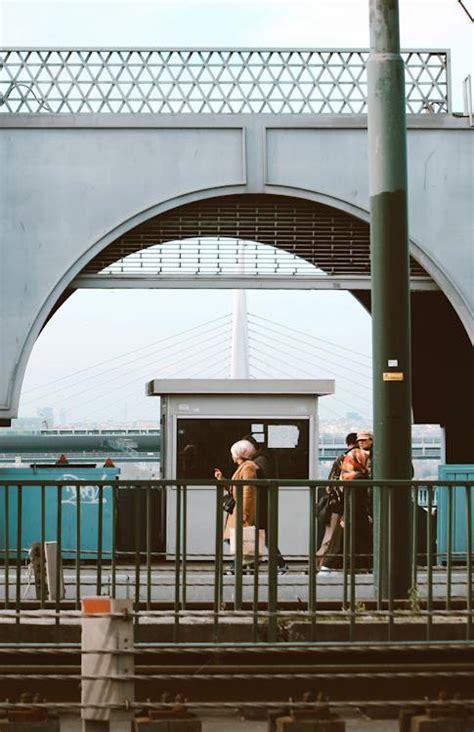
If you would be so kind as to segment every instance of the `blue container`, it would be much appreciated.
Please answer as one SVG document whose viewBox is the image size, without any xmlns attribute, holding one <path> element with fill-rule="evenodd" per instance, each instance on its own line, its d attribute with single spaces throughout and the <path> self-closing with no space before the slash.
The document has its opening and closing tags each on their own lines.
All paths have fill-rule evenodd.
<svg viewBox="0 0 474 732">
<path fill-rule="evenodd" d="M 452 487 L 452 515 L 451 519 L 452 533 L 452 561 L 466 561 L 467 547 L 467 499 L 468 489 L 461 487 Z M 448 510 L 449 492 L 448 487 L 438 487 L 437 492 L 437 546 L 439 563 L 446 563 L 448 548 Z M 439 479 L 449 481 L 474 481 L 474 465 L 439 465 Z M 474 516 L 473 496 L 474 488 L 469 489 L 471 508 Z M 471 524 L 471 533 L 472 545 L 474 548 L 474 520 Z"/>
<path fill-rule="evenodd" d="M 113 481 L 120 475 L 120 469 L 113 467 L 100 467 L 39 465 L 28 468 L 0 468 L 0 550 L 8 549 L 11 554 L 16 552 L 18 545 L 18 516 L 19 494 L 17 483 L 26 480 L 37 480 L 39 485 L 23 486 L 21 490 L 21 532 L 19 546 L 25 555 L 33 543 L 41 541 L 41 486 L 45 486 L 45 541 L 57 541 L 58 505 L 58 488 L 47 483 L 52 480 L 66 481 L 61 490 L 61 541 L 63 558 L 75 558 L 77 546 L 77 503 L 76 486 L 72 483 L 77 480 L 91 481 L 88 485 L 79 487 L 80 503 L 80 559 L 97 559 L 99 514 L 99 489 L 94 481 L 105 480 Z M 112 549 L 113 517 L 113 493 L 111 485 L 103 488 L 102 511 L 103 515 L 102 550 L 104 557 L 110 556 Z M 6 517 L 7 500 L 8 502 L 8 527 Z"/>
</svg>

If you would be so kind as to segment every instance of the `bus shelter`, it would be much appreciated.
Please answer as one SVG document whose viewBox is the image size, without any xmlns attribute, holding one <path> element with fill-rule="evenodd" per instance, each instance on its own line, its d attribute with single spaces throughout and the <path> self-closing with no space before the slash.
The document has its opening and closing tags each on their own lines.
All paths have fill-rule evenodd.
<svg viewBox="0 0 474 732">
<path fill-rule="evenodd" d="M 230 445 L 249 434 L 257 441 L 268 457 L 272 475 L 267 477 L 282 479 L 314 479 L 318 477 L 318 405 L 320 397 L 334 393 L 334 380 L 181 379 L 155 379 L 147 384 L 147 394 L 161 399 L 161 477 L 165 479 L 214 479 L 214 468 L 219 467 L 227 478 L 236 470 L 230 454 Z M 214 486 L 187 488 L 187 548 L 189 558 L 208 557 L 214 553 L 215 521 L 216 512 Z M 308 518 L 308 494 L 306 489 L 288 486 L 280 489 L 279 496 L 280 506 L 279 541 L 285 552 L 294 555 L 307 554 Z M 166 498 L 166 552 L 173 555 L 176 544 L 176 488 L 168 487 Z"/>
</svg>

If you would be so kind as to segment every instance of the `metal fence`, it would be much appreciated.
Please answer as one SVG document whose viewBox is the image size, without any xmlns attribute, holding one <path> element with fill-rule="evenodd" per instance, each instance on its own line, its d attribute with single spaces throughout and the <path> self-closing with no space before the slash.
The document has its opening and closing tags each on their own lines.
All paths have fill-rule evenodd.
<svg viewBox="0 0 474 732">
<path fill-rule="evenodd" d="M 161 114 L 204 113 L 333 113 L 367 114 L 367 69 L 368 49 L 116 49 L 7 48 L 0 51 L 0 112 L 47 113 L 157 113 Z M 406 106 L 409 113 L 447 113 L 451 111 L 449 80 L 449 51 L 436 49 L 403 51 L 406 73 Z"/>
<path fill-rule="evenodd" d="M 389 526 L 389 532 L 404 530 L 412 548 L 411 590 L 404 599 L 382 594 L 374 580 L 371 551 L 359 549 L 353 517 L 359 493 L 378 488 L 371 480 L 345 483 L 343 546 L 332 573 L 318 572 L 318 490 L 324 490 L 328 481 L 255 481 L 256 489 L 266 492 L 266 550 L 255 529 L 253 547 L 242 543 L 242 483 L 237 484 L 235 554 L 230 555 L 224 541 L 223 502 L 228 482 L 190 481 L 120 481 L 90 485 L 87 481 L 57 482 L 48 480 L 47 485 L 34 481 L 0 483 L 0 619 L 18 626 L 28 618 L 40 617 L 57 625 L 64 619 L 76 616 L 83 596 L 98 595 L 133 599 L 137 624 L 144 618 L 163 625 L 164 637 L 175 642 L 190 634 L 189 623 L 201 622 L 201 638 L 217 643 L 234 631 L 249 642 L 303 640 L 307 641 L 364 639 L 368 626 L 377 627 L 377 637 L 389 641 L 401 637 L 410 624 L 410 636 L 428 640 L 443 637 L 443 629 L 455 616 L 458 636 L 472 639 L 472 482 L 391 482 L 386 491 L 410 491 L 412 516 L 407 516 L 407 528 Z M 279 529 L 279 490 L 293 486 L 303 498 L 304 522 L 295 518 L 294 532 L 307 532 L 305 553 L 286 555 L 289 573 L 280 574 L 278 546 L 286 543 Z M 206 530 L 209 551 L 190 551 L 193 532 L 201 530 L 196 524 L 196 497 L 205 495 L 213 531 Z M 391 552 L 387 572 L 392 575 L 396 559 Z M 444 515 L 436 518 L 435 500 Z M 255 526 L 261 525 L 258 506 Z M 424 506 L 418 504 L 422 493 Z"/>
</svg>

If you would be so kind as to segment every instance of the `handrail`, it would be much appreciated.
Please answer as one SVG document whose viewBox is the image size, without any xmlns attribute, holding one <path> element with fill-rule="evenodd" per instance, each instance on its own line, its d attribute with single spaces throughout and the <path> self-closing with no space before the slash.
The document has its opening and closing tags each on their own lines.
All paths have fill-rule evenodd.
<svg viewBox="0 0 474 732">
<path fill-rule="evenodd" d="M 249 641 L 260 641 L 263 626 L 269 642 L 287 640 L 287 624 L 298 621 L 306 641 L 326 640 L 330 618 L 347 625 L 350 641 L 363 640 L 363 623 L 385 623 L 386 642 L 393 642 L 394 623 L 409 618 L 421 625 L 427 642 L 436 639 L 432 625 L 437 617 L 464 624 L 466 640 L 472 640 L 473 502 L 474 480 L 381 480 L 330 481 L 326 479 L 252 480 L 256 514 L 250 527 L 243 524 L 246 481 L 205 479 L 77 479 L 68 476 L 56 481 L 40 473 L 33 479 L 17 481 L 13 475 L 0 481 L 0 615 L 18 626 L 39 613 L 44 621 L 60 624 L 87 594 L 134 597 L 134 613 L 168 617 L 175 643 L 181 639 L 181 624 L 194 614 L 203 612 L 214 642 L 220 642 L 222 621 L 233 617 L 245 619 Z M 393 495 L 394 491 L 407 491 L 408 511 L 404 525 L 396 525 L 411 545 L 411 588 L 407 597 L 378 594 L 372 571 L 373 551 L 369 535 L 381 516 L 371 496 Z M 227 486 L 233 485 L 236 515 L 233 556 L 225 549 L 223 499 Z M 339 546 L 321 555 L 324 530 L 334 516 L 342 534 Z M 327 486 L 342 489 L 343 494 L 325 517 L 321 512 Z M 394 533 L 394 518 L 389 510 L 386 539 Z M 391 572 L 394 568 L 376 565 L 378 573 Z M 331 565 L 332 573 L 323 573 L 322 563 Z"/>
</svg>

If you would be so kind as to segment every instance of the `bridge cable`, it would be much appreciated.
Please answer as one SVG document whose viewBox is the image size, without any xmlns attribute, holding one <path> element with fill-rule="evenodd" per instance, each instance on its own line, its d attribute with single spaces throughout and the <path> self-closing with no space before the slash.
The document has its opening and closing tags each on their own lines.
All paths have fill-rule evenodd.
<svg viewBox="0 0 474 732">
<path fill-rule="evenodd" d="M 105 364 L 110 363 L 130 355 L 135 354 L 139 351 L 144 350 L 156 345 L 162 346 L 163 343 L 195 331 L 208 325 L 216 323 L 224 319 L 230 319 L 232 314 L 229 313 L 192 327 L 178 333 L 159 339 L 148 344 L 123 353 L 90 366 L 85 367 L 76 371 L 48 382 L 32 387 L 24 391 L 25 394 L 29 393 L 50 384 L 54 384 L 60 381 L 71 378 L 77 375 L 94 368 L 97 368 Z"/>
<path fill-rule="evenodd" d="M 302 362 L 314 368 L 318 368 L 318 365 L 311 361 L 302 357 L 301 353 L 294 354 L 287 352 L 285 355 L 298 360 L 298 364 Z M 360 388 L 370 392 L 370 386 L 357 381 L 343 374 L 339 377 L 349 382 Z M 264 340 L 260 334 L 259 335 L 258 343 L 263 347 L 272 348 L 273 342 L 268 343 Z M 281 359 L 281 355 L 277 354 L 279 360 Z M 271 354 L 271 357 L 275 358 L 275 354 Z M 313 379 L 318 377 L 312 376 Z M 286 361 L 287 365 L 292 365 L 287 363 Z M 296 366 L 291 366 L 294 368 Z"/>
<path fill-rule="evenodd" d="M 265 333 L 254 331 L 250 327 L 249 332 L 252 336 L 255 335 L 258 341 L 264 345 L 269 339 L 271 347 L 275 342 L 288 347 L 293 350 L 291 344 L 287 344 Z M 353 376 L 358 376 L 362 379 L 369 379 L 369 377 L 341 364 L 337 364 L 336 366 L 326 358 L 318 356 L 319 360 L 330 364 L 331 370 L 337 373 L 337 369 L 349 370 Z M 361 388 L 366 390 L 370 390 L 370 384 L 364 384 L 359 381 L 355 381 L 344 374 L 341 374 L 340 378 L 346 379 L 348 381 L 354 383 Z M 295 358 L 299 361 L 303 360 L 301 351 L 296 351 L 293 353 L 290 351 L 286 352 L 290 357 Z M 314 360 L 308 361 L 307 359 L 306 362 L 314 366 L 315 364 Z M 311 354 L 305 354 L 310 359 L 312 359 Z"/>
<path fill-rule="evenodd" d="M 117 368 L 122 368 L 136 362 L 142 362 L 142 366 L 153 363 L 150 361 L 143 363 L 143 360 L 161 352 L 161 348 L 148 354 L 144 354 L 138 358 L 127 361 L 119 365 L 116 365 L 97 374 L 91 374 L 77 381 L 73 384 L 69 384 L 63 385 L 52 391 L 41 394 L 29 399 L 23 401 L 24 404 L 29 404 L 38 400 L 67 389 L 75 388 L 80 384 L 90 380 L 99 378 L 117 370 Z M 217 329 L 204 331 L 204 333 L 211 333 L 211 339 L 215 338 Z M 203 344 L 202 333 L 199 333 L 200 338 L 199 345 Z M 228 324 L 224 323 L 217 327 L 222 328 Z M 171 346 L 167 346 L 164 350 L 169 349 Z M 176 354 L 170 354 L 170 356 L 176 356 Z M 190 338 L 186 338 L 185 340 L 190 340 Z M 80 393 L 85 393 L 85 391 L 81 391 Z M 62 379 L 68 377 L 60 377 Z M 171 363 L 174 364 L 176 360 Z M 182 345 L 183 341 L 179 344 Z M 189 346 L 185 347 L 189 349 Z"/>
<path fill-rule="evenodd" d="M 340 349 L 367 359 L 371 362 L 371 356 L 340 345 L 336 343 L 321 338 L 315 335 L 311 335 L 312 340 L 320 341 L 326 344 Z M 249 317 L 265 322 L 277 327 L 283 327 L 280 323 L 259 315 L 249 313 Z M 307 339 L 309 333 L 301 331 L 290 326 L 284 326 L 286 331 L 290 332 L 291 331 L 305 337 Z M 364 366 L 364 364 L 358 364 Z M 368 367 L 371 364 L 367 364 Z"/>
</svg>

